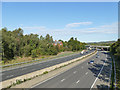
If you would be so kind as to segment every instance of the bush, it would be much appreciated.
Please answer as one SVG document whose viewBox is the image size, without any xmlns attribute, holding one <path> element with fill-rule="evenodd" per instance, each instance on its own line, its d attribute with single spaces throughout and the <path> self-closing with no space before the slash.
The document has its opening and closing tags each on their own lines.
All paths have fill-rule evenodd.
<svg viewBox="0 0 120 90">
<path fill-rule="evenodd" d="M 32 50 L 31 54 L 32 58 L 33 58 L 37 57 L 37 53 L 35 48 L 34 50 Z"/>
<path fill-rule="evenodd" d="M 43 74 L 47 74 L 48 72 L 49 71 L 45 71 L 44 73 L 43 71 Z"/>
</svg>

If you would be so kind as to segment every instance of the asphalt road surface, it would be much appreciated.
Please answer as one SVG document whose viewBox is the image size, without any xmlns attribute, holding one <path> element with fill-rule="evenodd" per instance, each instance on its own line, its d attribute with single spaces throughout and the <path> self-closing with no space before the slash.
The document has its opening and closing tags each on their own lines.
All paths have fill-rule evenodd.
<svg viewBox="0 0 120 90">
<path fill-rule="evenodd" d="M 65 57 L 54 59 L 49 60 L 44 62 L 40 62 L 39 64 L 39 62 L 36 64 L 31 65 L 23 67 L 17 68 L 11 70 L 3 71 L 2 74 L 2 81 L 3 81 L 13 78 L 23 75 L 33 72 L 39 70 L 52 66 L 58 64 L 71 60 L 82 56 L 92 52 L 95 50 L 90 50 L 92 51 L 88 51 L 86 54 L 86 51 L 83 55 L 79 53 L 80 54 L 77 54 Z"/>
<path fill-rule="evenodd" d="M 100 85 L 104 86 L 104 82 L 106 83 L 109 83 L 110 82 L 109 78 L 110 74 L 111 60 L 108 54 L 108 53 L 103 52 L 99 51 L 98 52 L 98 53 L 92 57 L 83 62 L 76 66 L 60 74 L 49 79 L 37 84 L 30 88 L 94 88 L 92 87 L 98 88 L 102 86 Z M 105 75 L 108 79 L 109 80 L 105 80 L 104 78 L 99 78 L 99 76 L 99 75 L 105 77 Z M 94 60 L 94 64 L 89 64 L 87 63 L 91 60 Z M 99 81 L 103 81 L 103 82 L 101 85 L 100 82 L 97 82 L 96 78 L 98 78 L 101 80 Z M 104 87 L 101 88 L 107 88 L 110 86 Z M 96 59 L 96 57 L 98 54 L 99 56 Z"/>
</svg>

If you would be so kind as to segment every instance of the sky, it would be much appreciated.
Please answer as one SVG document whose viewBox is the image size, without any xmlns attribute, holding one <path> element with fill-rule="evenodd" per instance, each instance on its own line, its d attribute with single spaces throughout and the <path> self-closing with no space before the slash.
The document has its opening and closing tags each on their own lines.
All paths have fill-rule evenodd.
<svg viewBox="0 0 120 90">
<path fill-rule="evenodd" d="M 52 39 L 57 40 L 61 39 L 65 41 L 69 40 L 72 37 L 77 37 L 78 40 L 82 42 L 93 42 L 106 41 L 117 40 L 118 38 L 118 3 L 116 2 L 3 2 L 2 5 L 2 27 L 7 27 L 7 29 L 12 31 L 13 30 L 20 27 L 21 28 L 23 29 L 24 33 L 24 34 L 28 34 L 32 33 L 45 36 L 46 34 L 50 34 L 54 38 Z"/>
</svg>

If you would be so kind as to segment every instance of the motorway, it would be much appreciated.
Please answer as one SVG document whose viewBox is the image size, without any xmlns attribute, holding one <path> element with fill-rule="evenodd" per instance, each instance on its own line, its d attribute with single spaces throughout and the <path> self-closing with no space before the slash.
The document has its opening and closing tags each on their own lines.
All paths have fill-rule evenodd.
<svg viewBox="0 0 120 90">
<path fill-rule="evenodd" d="M 86 54 L 86 51 L 83 55 L 79 53 L 79 54 L 72 55 L 60 58 L 48 60 L 44 62 L 39 62 L 35 64 L 30 65 L 18 68 L 10 69 L 12 70 L 2 71 L 2 81 L 3 81 L 17 77 L 23 75 L 33 72 L 39 70 L 52 66 L 58 64 L 71 60 L 82 56 L 92 52 L 95 50 L 90 50 L 92 51 L 88 51 Z"/>
<path fill-rule="evenodd" d="M 111 59 L 109 55 L 107 55 L 109 54 L 104 52 L 98 51 L 98 53 L 85 61 L 74 67 L 56 76 L 49 78 L 49 79 L 39 83 L 31 87 L 32 88 L 97 88 L 101 87 L 103 88 L 107 88 L 109 87 L 110 79 L 109 81 L 110 75 L 111 69 L 110 71 L 111 65 Z M 89 64 L 87 63 L 91 60 L 94 60 L 94 64 Z M 104 83 L 107 83 L 107 85 L 104 85 Z M 97 55 L 98 55 L 100 56 L 96 58 Z M 99 83 L 98 81 L 99 79 L 100 81 Z M 102 81 L 104 82 L 101 83 L 101 81 Z"/>
</svg>

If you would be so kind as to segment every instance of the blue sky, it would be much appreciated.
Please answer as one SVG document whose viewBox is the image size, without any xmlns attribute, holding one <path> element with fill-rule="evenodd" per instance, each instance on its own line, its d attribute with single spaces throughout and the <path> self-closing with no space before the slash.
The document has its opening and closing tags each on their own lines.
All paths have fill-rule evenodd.
<svg viewBox="0 0 120 90">
<path fill-rule="evenodd" d="M 54 40 L 58 40 L 60 39 L 64 40 L 68 40 L 72 37 L 77 37 L 79 41 L 86 42 L 105 41 L 113 40 L 117 40 L 118 36 L 117 21 L 118 23 L 118 3 L 116 2 L 75 2 L 49 2 L 17 2 L 3 2 L 2 7 L 2 26 L 8 28 L 8 30 L 13 30 L 19 27 L 20 27 L 24 30 L 24 34 L 28 34 L 33 33 L 45 36 L 47 33 L 53 36 Z"/>
</svg>

